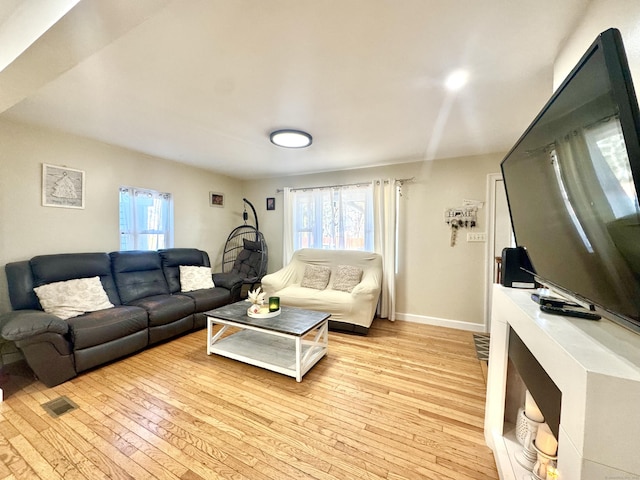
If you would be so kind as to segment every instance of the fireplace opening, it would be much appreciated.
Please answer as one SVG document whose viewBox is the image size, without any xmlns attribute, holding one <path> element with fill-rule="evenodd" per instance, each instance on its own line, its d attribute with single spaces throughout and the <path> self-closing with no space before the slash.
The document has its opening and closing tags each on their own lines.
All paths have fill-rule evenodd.
<svg viewBox="0 0 640 480">
<path fill-rule="evenodd" d="M 535 401 L 555 437 L 559 439 L 559 429 L 562 395 L 559 389 L 514 330 L 509 328 L 509 343 L 508 356 L 509 360 L 507 376 L 507 399 L 505 407 L 505 420 L 513 424 L 517 413 L 517 408 L 524 406 L 525 390 L 528 390 Z"/>
</svg>

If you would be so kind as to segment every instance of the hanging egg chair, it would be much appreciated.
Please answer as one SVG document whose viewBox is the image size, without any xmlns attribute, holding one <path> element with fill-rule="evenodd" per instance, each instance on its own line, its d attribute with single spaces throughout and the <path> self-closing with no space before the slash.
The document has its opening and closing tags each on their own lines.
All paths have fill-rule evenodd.
<svg viewBox="0 0 640 480">
<path fill-rule="evenodd" d="M 243 214 L 244 224 L 239 226 L 232 230 L 227 239 L 222 257 L 222 272 L 227 273 L 234 273 L 243 278 L 243 284 L 249 286 L 248 290 L 253 290 L 260 283 L 263 276 L 267 273 L 268 251 L 263 234 L 259 231 L 257 215 L 254 207 L 251 202 L 243 198 L 245 204 Z M 250 207 L 254 215 L 255 227 L 247 224 L 248 216 L 246 205 Z"/>
</svg>

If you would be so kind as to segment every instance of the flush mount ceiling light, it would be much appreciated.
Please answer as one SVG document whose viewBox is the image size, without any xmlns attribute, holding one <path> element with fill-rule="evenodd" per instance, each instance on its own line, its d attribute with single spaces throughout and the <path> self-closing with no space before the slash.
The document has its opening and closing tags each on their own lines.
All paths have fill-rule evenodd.
<svg viewBox="0 0 640 480">
<path fill-rule="evenodd" d="M 270 141 L 277 146 L 288 148 L 304 148 L 310 146 L 312 142 L 312 136 L 305 132 L 297 130 L 288 129 L 276 130 L 270 134 Z"/>
</svg>

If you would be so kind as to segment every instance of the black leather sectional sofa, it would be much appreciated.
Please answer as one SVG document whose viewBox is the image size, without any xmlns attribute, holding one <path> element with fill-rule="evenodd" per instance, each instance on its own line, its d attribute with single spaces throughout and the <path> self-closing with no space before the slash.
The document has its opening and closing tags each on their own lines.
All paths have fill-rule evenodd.
<svg viewBox="0 0 640 480">
<path fill-rule="evenodd" d="M 205 326 L 206 322 L 203 312 L 240 300 L 242 278 L 235 274 L 213 274 L 214 287 L 182 293 L 180 282 L 180 265 L 210 267 L 208 254 L 200 249 L 177 248 L 157 251 L 127 251 L 107 253 L 78 253 L 35 256 L 32 260 L 9 263 L 5 268 L 13 311 L 0 316 L 0 333 L 4 339 L 15 342 L 37 377 L 47 386 L 54 386 L 74 377 L 81 372 L 141 350 L 148 346 Z M 98 276 L 113 307 L 87 313 L 64 320 L 43 310 L 33 289 L 42 285 Z"/>
</svg>

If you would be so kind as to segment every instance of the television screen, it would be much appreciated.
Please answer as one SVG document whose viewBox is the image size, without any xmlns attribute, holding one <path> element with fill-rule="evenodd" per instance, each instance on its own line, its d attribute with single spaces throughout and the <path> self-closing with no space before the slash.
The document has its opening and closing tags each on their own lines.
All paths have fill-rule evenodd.
<svg viewBox="0 0 640 480">
<path fill-rule="evenodd" d="M 640 184 L 640 116 L 620 33 L 615 29 L 609 29 L 599 36 L 506 157 L 501 164 L 516 243 L 526 249 L 538 280 L 542 283 L 591 305 L 601 314 L 636 330 L 640 330 L 640 214 L 637 191 Z"/>
</svg>

